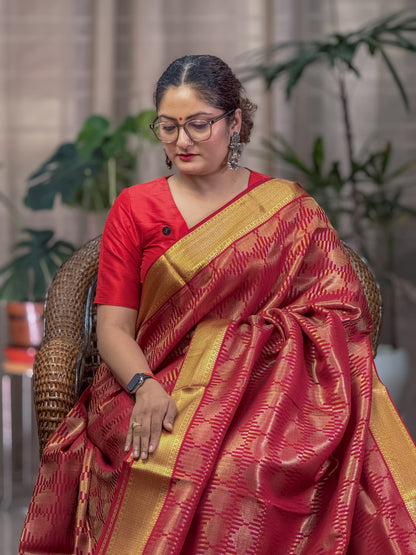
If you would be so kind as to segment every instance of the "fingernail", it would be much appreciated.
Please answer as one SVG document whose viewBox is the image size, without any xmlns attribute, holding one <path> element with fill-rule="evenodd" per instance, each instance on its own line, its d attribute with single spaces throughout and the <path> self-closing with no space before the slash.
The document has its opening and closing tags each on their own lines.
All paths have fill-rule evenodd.
<svg viewBox="0 0 416 555">
<path fill-rule="evenodd" d="M 134 455 L 133 453 L 134 458 L 138 458 L 139 456 L 139 452 L 138 450 L 134 450 Z"/>
<path fill-rule="evenodd" d="M 153 452 L 154 450 L 154 446 L 151 444 L 149 447 L 149 452 Z"/>
<path fill-rule="evenodd" d="M 146 451 L 145 453 L 144 450 L 141 454 L 141 459 L 146 459 L 147 457 Z"/>
</svg>

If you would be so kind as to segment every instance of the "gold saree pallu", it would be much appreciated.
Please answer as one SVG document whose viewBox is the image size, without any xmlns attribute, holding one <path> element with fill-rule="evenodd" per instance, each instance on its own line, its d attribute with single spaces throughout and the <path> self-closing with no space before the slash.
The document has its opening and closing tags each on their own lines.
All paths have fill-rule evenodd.
<svg viewBox="0 0 416 555">
<path fill-rule="evenodd" d="M 415 461 L 415 450 L 374 372 L 368 337 L 372 322 L 362 289 L 338 239 L 321 210 L 298 185 L 274 179 L 251 190 L 178 241 L 151 267 L 145 280 L 138 323 L 138 340 L 151 366 L 177 403 L 178 413 L 173 434 L 164 433 L 156 453 L 145 463 L 124 456 L 123 449 L 132 403 L 103 365 L 91 390 L 87 391 L 48 444 L 22 538 L 21 553 L 230 554 L 416 553 L 414 480 L 409 471 Z M 390 455 L 400 448 L 405 464 Z M 396 436 L 394 445 L 389 442 L 388 433 Z M 55 531 L 61 520 L 64 532 Z"/>
</svg>

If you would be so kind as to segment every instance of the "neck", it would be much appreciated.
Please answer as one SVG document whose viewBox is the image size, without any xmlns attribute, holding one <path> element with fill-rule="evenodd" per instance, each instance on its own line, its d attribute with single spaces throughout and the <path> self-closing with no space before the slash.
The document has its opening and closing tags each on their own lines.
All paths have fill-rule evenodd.
<svg viewBox="0 0 416 555">
<path fill-rule="evenodd" d="M 238 168 L 236 171 L 226 167 L 212 175 L 205 175 L 201 176 L 184 174 L 180 173 L 176 174 L 171 178 L 176 187 L 178 187 L 201 196 L 215 195 L 226 190 L 231 191 L 235 189 L 238 192 L 243 190 L 247 187 L 249 172 L 246 168 Z"/>
</svg>

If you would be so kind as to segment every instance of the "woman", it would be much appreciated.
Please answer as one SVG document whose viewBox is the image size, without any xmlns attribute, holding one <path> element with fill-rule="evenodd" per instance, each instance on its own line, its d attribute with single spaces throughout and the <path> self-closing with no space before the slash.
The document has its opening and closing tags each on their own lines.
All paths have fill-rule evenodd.
<svg viewBox="0 0 416 555">
<path fill-rule="evenodd" d="M 104 361 L 91 388 L 87 390 L 51 439 L 44 452 L 40 473 L 21 540 L 20 553 L 227 554 L 416 553 L 414 448 L 375 374 L 368 337 L 372 324 L 363 291 L 338 238 L 320 207 L 297 184 L 264 176 L 238 165 L 242 144 L 249 142 L 254 106 L 242 96 L 242 86 L 225 63 L 213 56 L 186 56 L 173 62 L 159 80 L 155 95 L 158 116 L 151 127 L 163 145 L 168 166 L 177 168 L 171 175 L 124 190 L 112 208 L 103 234 L 97 295 L 99 349 Z"/>
</svg>

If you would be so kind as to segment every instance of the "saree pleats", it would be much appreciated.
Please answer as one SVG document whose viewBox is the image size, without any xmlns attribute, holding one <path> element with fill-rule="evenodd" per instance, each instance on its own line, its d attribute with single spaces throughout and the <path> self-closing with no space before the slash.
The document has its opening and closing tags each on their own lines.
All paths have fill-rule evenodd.
<svg viewBox="0 0 416 555">
<path fill-rule="evenodd" d="M 374 371 L 368 336 L 372 323 L 362 288 L 338 239 L 321 209 L 298 185 L 274 179 L 248 192 L 176 243 L 150 268 L 143 287 L 137 339 L 156 375 L 178 405 L 178 414 L 173 433 L 164 432 L 158 449 L 146 462 L 136 461 L 122 452 L 133 403 L 103 364 L 90 391 L 86 392 L 54 435 L 44 452 L 39 478 L 22 537 L 21 553 L 134 554 L 267 554 L 416 553 L 414 447 Z M 64 533 L 56 531 L 56 522 L 62 521 Z"/>
</svg>

